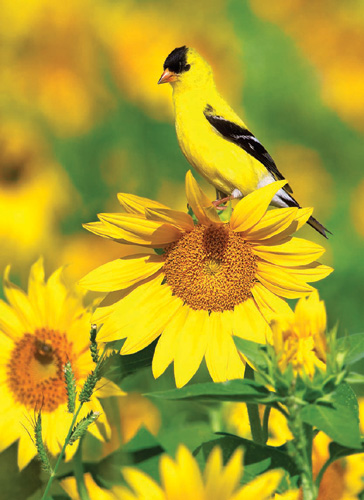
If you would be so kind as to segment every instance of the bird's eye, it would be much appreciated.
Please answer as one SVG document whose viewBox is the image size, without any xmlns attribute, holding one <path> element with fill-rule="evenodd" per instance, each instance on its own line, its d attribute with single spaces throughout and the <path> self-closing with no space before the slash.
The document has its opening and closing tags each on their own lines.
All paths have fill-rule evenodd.
<svg viewBox="0 0 364 500">
<path fill-rule="evenodd" d="M 191 65 L 190 64 L 186 64 L 184 67 L 184 71 L 188 71 L 190 69 Z"/>
</svg>

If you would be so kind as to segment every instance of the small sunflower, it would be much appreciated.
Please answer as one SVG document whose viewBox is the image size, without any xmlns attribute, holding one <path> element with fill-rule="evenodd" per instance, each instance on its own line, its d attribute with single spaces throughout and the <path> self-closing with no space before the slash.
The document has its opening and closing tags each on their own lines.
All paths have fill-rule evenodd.
<svg viewBox="0 0 364 500">
<path fill-rule="evenodd" d="M 322 370 L 326 370 L 326 312 L 324 302 L 319 300 L 319 296 L 316 290 L 309 297 L 300 299 L 297 303 L 294 314 L 291 310 L 290 314 L 277 316 L 272 322 L 271 326 L 273 333 L 273 341 L 275 350 L 279 358 L 278 362 L 282 373 L 286 369 L 288 365 L 292 365 L 294 372 L 300 374 L 304 373 L 312 378 L 315 372 L 316 367 Z"/>
<path fill-rule="evenodd" d="M 101 498 L 116 500 L 143 500 L 149 498 L 156 500 L 178 500 L 182 499 L 191 500 L 269 500 L 273 498 L 283 476 L 283 471 L 277 470 L 272 470 L 261 475 L 244 486 L 239 485 L 243 470 L 242 463 L 242 449 L 237 449 L 231 457 L 227 464 L 223 465 L 222 450 L 216 446 L 209 455 L 204 471 L 202 475 L 196 460 L 191 453 L 184 445 L 180 445 L 177 451 L 175 460 L 166 455 L 162 456 L 160 463 L 160 475 L 162 486 L 158 485 L 153 479 L 143 472 L 137 469 L 129 467 L 123 469 L 123 474 L 129 487 L 115 486 L 110 491 L 102 490 L 93 480 L 90 474 L 85 475 L 85 483 L 91 500 L 97 500 Z M 60 482 L 72 500 L 79 500 L 75 479 L 68 478 Z M 291 491 L 275 497 L 286 500 L 298 500 L 298 491 Z"/>
<path fill-rule="evenodd" d="M 187 200 L 197 222 L 189 215 L 169 208 L 154 201 L 127 194 L 118 194 L 120 203 L 128 213 L 99 214 L 100 221 L 84 225 L 90 231 L 123 244 L 133 244 L 163 250 L 156 255 L 153 251 L 122 258 L 101 266 L 84 277 L 80 283 L 91 291 L 116 292 L 107 298 L 112 303 L 96 311 L 95 322 L 104 323 L 100 333 L 103 341 L 126 338 L 121 354 L 130 354 L 141 350 L 160 336 L 154 355 L 152 368 L 155 377 L 159 377 L 173 360 L 177 387 L 181 387 L 189 381 L 204 358 L 214 382 L 243 377 L 244 363 L 233 342 L 233 335 L 263 343 L 271 336 L 269 322 L 275 314 L 288 314 L 290 310 L 284 298 L 297 298 L 309 294 L 314 290 L 308 282 L 320 280 L 333 270 L 315 261 L 324 253 L 324 248 L 309 241 L 292 237 L 291 234 L 304 224 L 312 213 L 312 209 L 287 208 L 266 211 L 274 195 L 286 182 L 275 182 L 248 195 L 237 204 L 229 222 L 222 222 L 215 208 L 200 188 L 190 172 L 186 176 Z"/>
<path fill-rule="evenodd" d="M 24 468 L 36 454 L 36 448 L 30 438 L 34 433 L 33 425 L 36 413 L 41 409 L 42 415 L 43 440 L 50 453 L 54 456 L 60 452 L 73 417 L 67 410 L 67 397 L 63 369 L 67 361 L 71 361 L 78 392 L 94 367 L 89 350 L 89 332 L 92 310 L 83 306 L 83 294 L 75 288 L 67 288 L 62 281 L 63 269 L 58 269 L 45 281 L 43 263 L 40 258 L 31 268 L 29 279 L 28 294 L 9 281 L 9 268 L 5 271 L 4 282 L 4 291 L 9 304 L 0 300 L 0 375 L 1 379 L 0 396 L 2 407 L 0 426 L 0 452 L 19 439 L 18 456 L 18 466 Z M 110 436 L 110 429 L 98 398 L 122 393 L 115 385 L 104 379 L 99 382 L 100 389 L 96 390 L 90 401 L 84 404 L 79 419 L 83 418 L 90 411 L 101 412 L 97 425 L 90 425 L 89 430 L 97 439 L 104 440 L 99 425 L 103 426 L 105 435 Z M 77 445 L 66 448 L 66 459 L 70 458 L 77 449 Z"/>
</svg>

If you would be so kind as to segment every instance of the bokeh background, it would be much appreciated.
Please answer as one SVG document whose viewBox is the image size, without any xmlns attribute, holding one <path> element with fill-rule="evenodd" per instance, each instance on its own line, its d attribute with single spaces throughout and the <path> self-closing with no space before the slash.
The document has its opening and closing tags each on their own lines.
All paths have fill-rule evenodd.
<svg viewBox="0 0 364 500">
<path fill-rule="evenodd" d="M 324 261 L 335 267 L 335 273 L 318 286 L 327 304 L 331 325 L 339 321 L 340 329 L 353 333 L 362 329 L 364 289 L 364 146 L 364 4 L 361 0 L 339 1 L 277 0 L 157 1 L 77 0 L 69 2 L 1 0 L 0 145 L 0 267 L 11 262 L 14 274 L 21 281 L 27 274 L 30 263 L 43 253 L 49 270 L 60 264 L 68 264 L 71 277 L 78 278 L 97 265 L 120 255 L 121 247 L 88 234 L 80 225 L 95 219 L 96 213 L 117 210 L 116 192 L 123 191 L 155 198 L 176 208 L 184 208 L 183 180 L 188 165 L 179 149 L 174 132 L 170 85 L 157 86 L 164 59 L 172 49 L 185 44 L 197 48 L 212 65 L 220 91 L 245 118 L 250 128 L 266 146 L 289 181 L 302 205 L 315 207 L 315 216 L 334 232 L 327 243 L 308 227 L 302 230 L 301 235 L 325 244 L 327 251 Z"/>
<path fill-rule="evenodd" d="M 156 199 L 176 209 L 185 209 L 184 176 L 189 166 L 179 149 L 175 135 L 170 85 L 157 86 L 164 60 L 171 50 L 182 45 L 195 47 L 212 65 L 219 89 L 273 156 L 303 206 L 315 206 L 314 215 L 333 232 L 327 242 L 309 227 L 301 229 L 300 235 L 325 245 L 327 251 L 322 261 L 334 267 L 336 272 L 317 285 L 327 305 L 330 327 L 339 322 L 340 333 L 356 333 L 363 330 L 364 302 L 364 3 L 360 0 L 323 0 L 316 2 L 305 0 L 246 0 L 182 1 L 75 0 L 71 1 L 35 0 L 24 2 L 0 0 L 0 269 L 11 263 L 13 280 L 25 286 L 30 264 L 43 254 L 48 272 L 60 265 L 67 265 L 70 278 L 77 280 L 96 266 L 122 255 L 126 250 L 115 243 L 101 239 L 82 229 L 82 223 L 94 221 L 98 212 L 119 211 L 116 192 L 129 192 Z M 124 419 L 136 422 L 138 411 L 131 410 Z M 185 440 L 200 436 L 189 427 L 185 433 Z M 215 190 L 203 183 L 213 199 Z M 194 417 L 204 410 L 196 407 Z M 153 427 L 160 428 L 157 416 Z"/>
</svg>

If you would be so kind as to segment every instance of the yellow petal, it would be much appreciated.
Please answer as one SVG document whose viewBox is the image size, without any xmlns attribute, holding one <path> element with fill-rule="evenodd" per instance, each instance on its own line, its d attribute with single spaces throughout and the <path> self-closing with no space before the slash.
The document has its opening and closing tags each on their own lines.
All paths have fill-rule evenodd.
<svg viewBox="0 0 364 500">
<path fill-rule="evenodd" d="M 114 383 L 112 381 L 105 378 L 101 378 L 97 383 L 95 387 L 95 394 L 97 398 L 103 398 L 115 396 L 124 396 L 127 394 L 123 391 Z"/>
<path fill-rule="evenodd" d="M 145 214 L 145 209 L 147 208 L 164 209 L 168 209 L 168 207 L 156 201 L 141 197 L 136 195 L 125 193 L 118 193 L 117 197 L 121 205 L 125 210 L 126 212 L 131 213 L 143 215 Z"/>
<path fill-rule="evenodd" d="M 33 308 L 26 293 L 14 284 L 9 280 L 10 266 L 7 266 L 4 272 L 4 277 L 3 282 L 4 292 L 7 299 L 10 304 L 14 309 L 16 313 L 23 326 L 29 331 L 34 331 L 35 327 L 40 326 L 40 321 L 37 317 Z"/>
<path fill-rule="evenodd" d="M 31 267 L 28 283 L 28 296 L 33 308 L 38 316 L 41 323 L 46 325 L 46 317 L 45 284 L 45 278 L 44 271 L 43 258 L 39 258 Z"/>
<path fill-rule="evenodd" d="M 240 489 L 238 493 L 231 498 L 231 500 L 270 500 L 277 489 L 282 478 L 284 474 L 282 470 L 270 470 L 254 479 Z"/>
<path fill-rule="evenodd" d="M 269 262 L 283 266 L 302 266 L 311 263 L 322 255 L 326 251 L 323 247 L 308 240 L 293 237 L 288 241 L 279 245 L 253 245 L 253 251 L 260 257 Z"/>
<path fill-rule="evenodd" d="M 193 212 L 201 224 L 208 225 L 212 223 L 222 224 L 216 210 L 209 199 L 201 189 L 197 182 L 194 178 L 190 170 L 186 173 L 186 181 L 185 179 L 186 189 L 186 194 L 188 202 Z"/>
<path fill-rule="evenodd" d="M 274 244 L 280 244 L 288 241 L 292 234 L 299 230 L 307 221 L 312 214 L 314 208 L 308 207 L 298 209 L 295 218 L 289 225 L 289 226 L 280 232 L 265 240 L 264 243 L 269 245 Z M 278 210 L 284 210 L 283 208 Z"/>
<path fill-rule="evenodd" d="M 260 312 L 253 298 L 250 298 L 245 301 L 234 308 L 234 313 L 233 334 L 247 340 L 253 341 L 259 343 L 266 343 L 266 339 L 270 332 L 269 326 Z"/>
<path fill-rule="evenodd" d="M 271 202 L 273 196 L 287 183 L 286 179 L 281 181 L 273 182 L 249 194 L 239 201 L 234 210 L 230 221 L 230 225 L 233 230 L 237 232 L 246 232 L 261 220 Z"/>
<path fill-rule="evenodd" d="M 247 241 L 256 240 L 260 240 L 272 237 L 286 229 L 295 219 L 298 209 L 296 208 L 282 208 L 280 209 L 274 209 L 266 212 L 257 224 L 256 224 L 246 233 L 245 237 Z"/>
<path fill-rule="evenodd" d="M 333 272 L 334 269 L 328 266 L 321 264 L 318 262 L 314 262 L 306 266 L 298 267 L 294 267 L 290 268 L 290 274 L 299 280 L 303 280 L 307 282 L 315 282 L 322 279 L 326 277 Z"/>
<path fill-rule="evenodd" d="M 139 317 L 135 319 L 134 325 L 125 327 L 123 333 L 127 335 L 127 339 L 124 344 L 121 350 L 121 354 L 132 354 L 144 348 L 152 342 L 158 337 L 174 315 L 183 305 L 182 301 L 178 298 L 172 296 L 169 287 L 161 286 L 159 297 L 154 298 L 156 301 L 144 306 L 139 312 Z"/>
<path fill-rule="evenodd" d="M 256 283 L 252 290 L 252 294 L 258 306 L 261 313 L 269 324 L 275 316 L 279 315 L 289 315 L 293 317 L 293 312 L 285 300 L 270 291 L 260 283 Z"/>
<path fill-rule="evenodd" d="M 177 341 L 177 346 L 175 354 L 174 369 L 176 384 L 177 387 L 181 387 L 187 383 L 197 371 L 205 354 L 208 341 L 209 332 L 206 326 L 206 320 L 208 315 L 208 311 L 199 311 L 190 309 L 187 318 L 180 331 Z"/>
<path fill-rule="evenodd" d="M 24 432 L 24 435 L 21 436 L 18 443 L 18 466 L 20 470 L 24 469 L 29 463 L 37 454 L 37 450 L 34 444 L 29 436 Z"/>
<path fill-rule="evenodd" d="M 157 483 L 150 477 L 142 471 L 135 468 L 129 467 L 123 467 L 122 472 L 124 477 L 129 486 L 134 490 L 137 495 L 137 498 L 147 498 L 151 500 L 164 500 L 165 496 L 163 492 Z"/>
<path fill-rule="evenodd" d="M 127 288 L 135 283 L 151 276 L 159 270 L 163 265 L 163 261 L 162 257 L 154 254 L 137 254 L 120 258 L 102 265 L 89 273 L 80 280 L 79 284 L 89 290 L 104 292 L 109 292 Z"/>
<path fill-rule="evenodd" d="M 174 359 L 177 346 L 177 340 L 179 333 L 184 325 L 189 311 L 189 307 L 181 307 L 166 326 L 159 339 L 154 354 L 152 364 L 152 369 L 154 377 L 157 378 L 162 374 L 173 360 Z"/>
<path fill-rule="evenodd" d="M 213 381 L 218 382 L 225 382 L 228 378 L 227 373 L 230 350 L 236 350 L 236 348 L 231 335 L 232 333 L 232 326 L 228 330 L 222 318 L 226 314 L 224 313 L 213 312 L 208 316 L 207 323 L 207 327 L 210 332 L 206 353 L 206 364 Z"/>
<path fill-rule="evenodd" d="M 181 237 L 182 233 L 179 229 L 169 224 L 162 222 L 149 220 L 132 214 L 107 213 L 105 214 L 99 214 L 100 221 L 110 223 L 117 228 L 118 236 L 118 240 L 123 240 L 129 243 L 144 245 L 156 248 L 165 246 L 177 240 Z"/>
<path fill-rule="evenodd" d="M 145 210 L 147 219 L 155 220 L 169 223 L 185 231 L 189 231 L 193 230 L 194 226 L 193 219 L 189 214 L 178 211 L 167 209 L 149 209 L 149 208 Z"/>
<path fill-rule="evenodd" d="M 272 292 L 284 298 L 297 298 L 306 295 L 314 290 L 311 286 L 296 278 L 289 273 L 289 268 L 284 270 L 281 268 L 269 263 L 262 262 L 258 262 L 257 275 L 261 283 Z"/>
<path fill-rule="evenodd" d="M 127 335 L 125 329 L 127 326 L 131 328 L 136 320 L 140 319 L 142 309 L 155 308 L 160 293 L 165 293 L 161 284 L 164 276 L 160 274 L 155 277 L 143 283 L 127 289 L 129 293 L 123 295 L 122 299 L 107 308 L 107 314 L 103 315 L 103 324 L 99 332 L 97 337 L 99 341 L 110 341 L 125 338 Z"/>
<path fill-rule="evenodd" d="M 0 330 L 6 335 L 11 338 L 15 340 L 23 335 L 27 329 L 27 321 L 23 322 L 19 317 L 16 311 L 11 307 L 7 303 L 0 299 Z"/>
<path fill-rule="evenodd" d="M 89 231 L 99 236 L 115 240 L 115 241 L 119 241 L 121 238 L 119 229 L 113 225 L 106 222 L 100 221 L 96 221 L 98 222 L 94 222 L 82 224 L 83 227 Z"/>
</svg>

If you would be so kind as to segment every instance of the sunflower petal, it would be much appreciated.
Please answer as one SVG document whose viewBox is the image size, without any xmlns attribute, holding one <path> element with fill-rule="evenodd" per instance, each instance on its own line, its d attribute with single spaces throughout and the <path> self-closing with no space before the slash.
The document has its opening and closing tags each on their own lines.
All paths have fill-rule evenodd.
<svg viewBox="0 0 364 500">
<path fill-rule="evenodd" d="M 293 318 L 293 312 L 285 300 L 277 295 L 268 290 L 265 286 L 260 283 L 256 283 L 252 290 L 252 294 L 258 306 L 261 313 L 269 324 L 276 315 L 291 315 Z"/>
<path fill-rule="evenodd" d="M 258 262 L 257 275 L 261 283 L 272 292 L 282 297 L 289 298 L 296 298 L 307 295 L 312 292 L 314 288 L 293 276 L 290 273 L 288 268 L 283 269 L 272 264 L 263 262 Z"/>
<path fill-rule="evenodd" d="M 297 267 L 293 267 L 289 269 L 290 274 L 300 280 L 303 280 L 307 282 L 315 282 L 324 278 L 331 274 L 333 272 L 333 268 L 319 263 L 320 262 L 313 262 L 307 266 Z"/>
<path fill-rule="evenodd" d="M 270 328 L 259 310 L 253 298 L 251 298 L 235 307 L 234 311 L 233 334 L 244 339 L 260 343 L 266 343 L 266 339 L 270 332 Z"/>
<path fill-rule="evenodd" d="M 123 334 L 128 337 L 121 350 L 121 354 L 132 354 L 146 347 L 158 337 L 174 315 L 183 305 L 181 300 L 172 296 L 169 287 L 165 286 L 161 286 L 161 290 L 159 296 L 152 299 L 151 303 L 142 307 L 143 314 L 136 318 L 133 325 L 128 325 L 123 328 Z"/>
<path fill-rule="evenodd" d="M 326 250 L 320 245 L 304 239 L 292 237 L 290 240 L 282 244 L 274 245 L 254 245 L 253 250 L 259 257 L 269 262 L 282 266 L 303 266 L 311 263 L 321 256 Z"/>
<path fill-rule="evenodd" d="M 216 210 L 216 209 L 208 198 L 202 190 L 194 178 L 190 170 L 186 173 L 186 194 L 188 202 L 193 212 L 199 221 L 200 223 L 208 225 L 212 223 L 216 223 L 221 224 L 221 222 Z"/>
<path fill-rule="evenodd" d="M 208 317 L 208 321 L 207 326 L 210 332 L 210 336 L 205 357 L 208 370 L 214 382 L 223 382 L 228 380 L 228 369 L 229 359 L 232 351 L 236 351 L 236 348 L 232 338 L 232 319 L 230 318 L 228 329 L 226 326 L 226 313 L 212 312 Z"/>
<path fill-rule="evenodd" d="M 188 316 L 179 333 L 174 363 L 174 369 L 176 384 L 177 388 L 184 386 L 192 377 L 198 369 L 205 354 L 207 346 L 209 333 L 208 328 L 206 328 L 206 319 L 208 315 L 208 311 L 189 310 Z"/>
<path fill-rule="evenodd" d="M 99 214 L 99 217 L 102 222 L 107 222 L 115 227 L 117 231 L 119 240 L 123 240 L 129 243 L 151 246 L 157 248 L 165 246 L 179 239 L 182 233 L 179 229 L 169 224 L 162 222 L 149 220 L 132 214 L 107 213 L 105 214 Z"/>
<path fill-rule="evenodd" d="M 164 209 L 168 209 L 168 207 L 156 201 L 146 198 L 138 196 L 133 194 L 123 193 L 118 193 L 117 196 L 120 204 L 124 209 L 128 213 L 144 215 L 146 207 L 147 208 Z"/>
<path fill-rule="evenodd" d="M 168 324 L 162 333 L 158 341 L 154 354 L 152 364 L 152 371 L 155 378 L 158 378 L 166 369 L 174 359 L 177 346 L 177 341 L 178 335 L 186 320 L 189 311 L 188 307 L 181 307 Z"/>
<path fill-rule="evenodd" d="M 193 219 L 189 214 L 174 210 L 166 209 L 152 209 L 146 208 L 145 212 L 147 219 L 159 221 L 166 222 L 175 226 L 185 231 L 189 231 L 193 230 L 194 226 Z"/>
<path fill-rule="evenodd" d="M 283 208 L 279 209 L 268 210 L 261 220 L 246 233 L 245 237 L 248 241 L 255 240 L 261 240 L 272 237 L 286 229 L 295 219 L 298 209 L 296 208 Z"/>
<path fill-rule="evenodd" d="M 86 275 L 80 280 L 79 284 L 89 290 L 104 292 L 109 292 L 127 288 L 135 283 L 151 276 L 158 271 L 163 265 L 163 261 L 160 256 L 153 254 L 137 254 L 120 258 L 100 266 Z"/>
<path fill-rule="evenodd" d="M 273 182 L 261 188 L 254 191 L 243 198 L 239 201 L 235 208 L 230 221 L 230 225 L 233 230 L 237 232 L 246 232 L 261 220 L 271 202 L 273 196 L 287 183 L 286 179 L 281 181 Z"/>
</svg>

